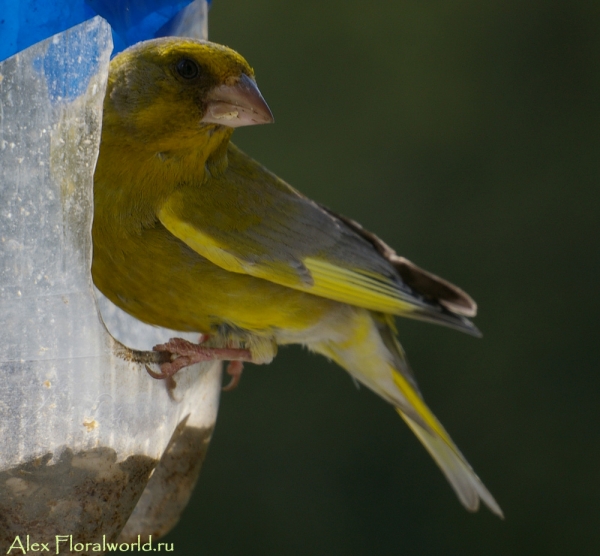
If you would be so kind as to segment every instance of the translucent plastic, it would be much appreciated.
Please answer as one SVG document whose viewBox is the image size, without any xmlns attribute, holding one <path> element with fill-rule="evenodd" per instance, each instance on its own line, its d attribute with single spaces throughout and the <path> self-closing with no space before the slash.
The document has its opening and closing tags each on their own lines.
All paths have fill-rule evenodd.
<svg viewBox="0 0 600 556">
<path fill-rule="evenodd" d="M 207 39 L 208 35 L 208 2 L 205 0 L 195 0 L 179 12 L 165 25 L 156 32 L 154 36 L 168 36 L 168 35 L 192 37 L 202 39 Z"/>
<path fill-rule="evenodd" d="M 110 26 L 98 17 L 30 48 L 0 64 L 0 373 L 0 546 L 5 552 L 17 535 L 28 535 L 44 543 L 59 535 L 73 535 L 73 542 L 127 541 L 165 533 L 176 523 L 196 480 L 216 419 L 220 388 L 220 365 L 193 366 L 177 374 L 177 387 L 169 393 L 164 382 L 152 379 L 131 351 L 108 334 L 98 314 L 90 275 L 93 172 L 100 138 L 101 111 L 109 59 L 112 48 Z M 175 335 L 193 340 L 195 336 L 145 326 L 105 302 L 104 316 L 113 334 L 127 346 L 145 350 Z M 62 545 L 60 554 L 71 553 Z"/>
</svg>

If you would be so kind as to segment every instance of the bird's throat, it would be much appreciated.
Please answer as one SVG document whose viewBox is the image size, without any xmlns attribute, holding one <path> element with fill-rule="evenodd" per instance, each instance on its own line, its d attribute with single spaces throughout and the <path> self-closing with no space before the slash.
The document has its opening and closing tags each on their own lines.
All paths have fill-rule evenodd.
<svg viewBox="0 0 600 556">
<path fill-rule="evenodd" d="M 94 196 L 96 205 L 107 207 L 101 212 L 105 215 L 119 213 L 122 229 L 134 228 L 131 232 L 138 233 L 140 227 L 152 226 L 156 219 L 156 213 L 177 188 L 184 184 L 195 183 L 200 187 L 207 176 L 217 177 L 227 169 L 227 151 L 231 134 L 234 129 L 213 125 L 208 133 L 197 136 L 195 142 L 183 137 L 179 143 L 174 142 L 164 146 L 170 148 L 158 149 L 152 144 L 138 144 L 134 147 L 123 144 L 123 138 L 118 139 L 104 129 L 95 176 Z M 123 153 L 127 153 L 128 164 L 113 164 L 122 158 Z"/>
</svg>

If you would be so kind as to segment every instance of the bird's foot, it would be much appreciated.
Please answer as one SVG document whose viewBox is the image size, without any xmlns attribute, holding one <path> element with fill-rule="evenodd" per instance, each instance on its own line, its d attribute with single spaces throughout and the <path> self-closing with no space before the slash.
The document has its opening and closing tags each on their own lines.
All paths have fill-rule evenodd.
<svg viewBox="0 0 600 556">
<path fill-rule="evenodd" d="M 238 348 L 223 348 L 203 347 L 201 343 L 193 343 L 180 338 L 173 338 L 164 344 L 159 344 L 153 347 L 153 351 L 160 352 L 166 359 L 159 363 L 160 373 L 153 372 L 146 364 L 146 371 L 155 379 L 165 379 L 172 383 L 172 378 L 180 369 L 199 362 L 226 360 L 230 361 L 226 371 L 233 377 L 224 390 L 230 390 L 236 387 L 239 382 L 243 367 L 243 361 L 252 361 L 250 350 Z M 208 338 L 202 335 L 200 342 L 204 341 Z"/>
</svg>

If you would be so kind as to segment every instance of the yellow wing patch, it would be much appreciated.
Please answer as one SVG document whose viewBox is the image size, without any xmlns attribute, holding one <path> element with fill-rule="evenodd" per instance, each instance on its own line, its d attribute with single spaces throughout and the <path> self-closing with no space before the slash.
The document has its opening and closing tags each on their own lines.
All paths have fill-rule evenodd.
<svg viewBox="0 0 600 556">
<path fill-rule="evenodd" d="M 314 295 L 380 312 L 398 314 L 409 313 L 420 306 L 418 300 L 402 292 L 383 276 L 349 269 L 315 257 L 308 257 L 299 260 L 296 266 L 287 261 L 274 260 L 251 252 L 247 258 L 240 254 L 225 240 L 216 238 L 178 216 L 177 209 L 167 202 L 158 213 L 159 219 L 168 230 L 200 255 L 222 268 L 231 272 L 246 274 Z M 252 260 L 251 255 L 257 260 Z"/>
<path fill-rule="evenodd" d="M 415 302 L 404 301 L 399 297 L 400 292 L 392 286 L 379 279 L 374 278 L 365 273 L 355 271 L 315 258 L 307 258 L 302 261 L 312 275 L 314 282 L 314 286 L 307 290 L 316 295 L 376 311 L 397 314 L 411 312 L 415 306 Z"/>
<path fill-rule="evenodd" d="M 248 273 L 245 262 L 228 251 L 222 245 L 212 237 L 196 227 L 178 218 L 169 208 L 168 204 L 159 211 L 158 215 L 161 222 L 170 232 L 199 254 L 205 257 L 218 266 L 232 272 L 243 273 Z"/>
<path fill-rule="evenodd" d="M 246 274 L 288 287 L 305 291 L 310 291 L 301 275 L 287 263 L 272 261 L 264 263 L 256 263 L 234 254 L 228 245 L 219 241 L 199 228 L 180 219 L 169 207 L 168 202 L 158 213 L 161 223 L 175 236 L 186 244 L 197 253 L 223 269 L 232 272 Z"/>
</svg>

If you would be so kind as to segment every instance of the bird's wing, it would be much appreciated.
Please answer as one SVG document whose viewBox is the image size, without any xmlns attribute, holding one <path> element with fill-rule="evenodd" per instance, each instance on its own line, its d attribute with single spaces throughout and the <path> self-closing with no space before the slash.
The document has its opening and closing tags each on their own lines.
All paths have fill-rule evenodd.
<svg viewBox="0 0 600 556">
<path fill-rule="evenodd" d="M 430 320 L 450 321 L 444 323 L 461 328 L 474 328 L 465 319 L 456 317 L 457 310 L 448 310 L 436 299 L 430 298 L 410 285 L 383 250 L 385 244 L 350 220 L 345 220 L 305 197 L 235 147 L 229 145 L 227 170 L 217 177 L 208 176 L 203 183 L 183 183 L 161 208 L 158 214 L 161 223 L 173 234 L 202 256 L 228 271 L 247 274 L 316 295 L 377 311 L 396 314 L 427 314 Z"/>
</svg>

